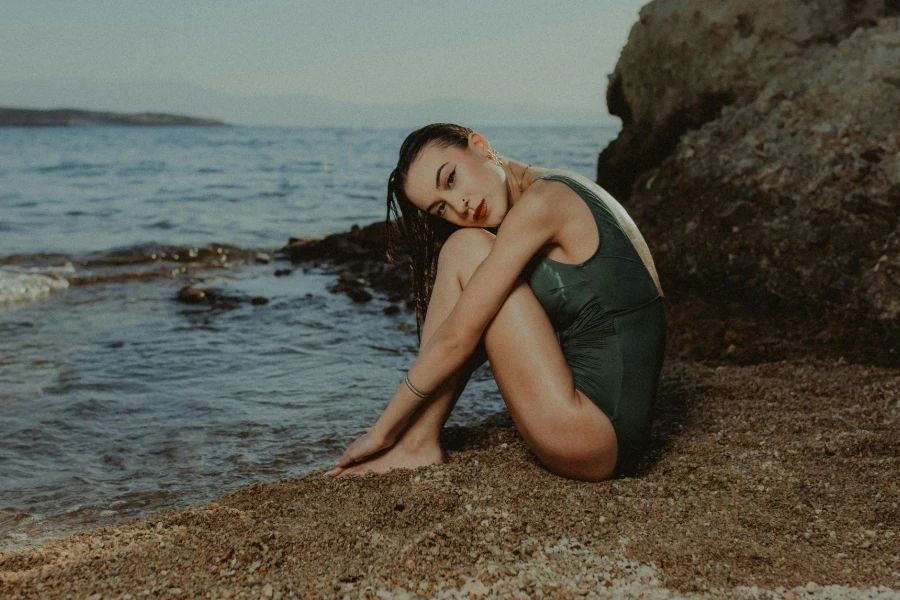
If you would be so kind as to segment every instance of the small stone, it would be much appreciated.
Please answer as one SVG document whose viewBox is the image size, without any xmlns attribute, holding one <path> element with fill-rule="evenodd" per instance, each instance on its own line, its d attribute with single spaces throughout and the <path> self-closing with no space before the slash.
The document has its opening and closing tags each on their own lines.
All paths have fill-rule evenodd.
<svg viewBox="0 0 900 600">
<path fill-rule="evenodd" d="M 342 271 L 339 275 L 339 282 L 347 284 L 355 284 L 360 283 L 359 276 L 355 273 L 351 271 Z"/>
<path fill-rule="evenodd" d="M 212 291 L 207 288 L 194 288 L 190 285 L 186 285 L 181 288 L 177 294 L 176 299 L 181 302 L 185 303 L 194 304 L 203 302 L 206 298 L 208 293 Z"/>
<path fill-rule="evenodd" d="M 463 587 L 461 591 L 465 594 L 467 593 L 470 596 L 480 596 L 488 594 L 490 590 L 480 579 L 473 579 L 468 580 Z"/>
<path fill-rule="evenodd" d="M 257 560 L 250 564 L 248 568 L 248 572 L 251 574 L 258 570 L 259 569 L 261 565 L 261 561 Z"/>
<path fill-rule="evenodd" d="M 370 301 L 373 297 L 370 293 L 363 289 L 355 287 L 347 290 L 347 295 L 355 302 L 360 303 L 364 303 Z"/>
</svg>

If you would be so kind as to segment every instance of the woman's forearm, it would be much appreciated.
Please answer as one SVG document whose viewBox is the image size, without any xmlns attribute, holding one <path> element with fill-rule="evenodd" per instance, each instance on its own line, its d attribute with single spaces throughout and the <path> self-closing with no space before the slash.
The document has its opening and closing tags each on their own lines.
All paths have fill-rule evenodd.
<svg viewBox="0 0 900 600">
<path fill-rule="evenodd" d="M 461 368 L 470 354 L 475 350 L 475 343 L 471 347 L 450 329 L 445 321 L 434 333 L 423 347 L 409 371 L 410 382 L 420 391 L 430 393 L 434 391 L 455 372 Z M 425 400 L 414 394 L 402 381 L 387 406 L 373 428 L 373 433 L 381 437 L 389 443 L 395 442 L 405 428 L 409 419 Z"/>
</svg>

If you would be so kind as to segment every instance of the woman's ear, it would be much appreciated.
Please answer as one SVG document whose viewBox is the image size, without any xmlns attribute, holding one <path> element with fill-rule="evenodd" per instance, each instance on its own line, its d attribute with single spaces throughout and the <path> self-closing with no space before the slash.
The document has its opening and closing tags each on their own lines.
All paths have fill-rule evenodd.
<svg viewBox="0 0 900 600">
<path fill-rule="evenodd" d="M 482 135 L 477 132 L 473 131 L 468 136 L 469 147 L 478 150 L 481 154 L 486 155 L 490 148 L 488 141 Z"/>
</svg>

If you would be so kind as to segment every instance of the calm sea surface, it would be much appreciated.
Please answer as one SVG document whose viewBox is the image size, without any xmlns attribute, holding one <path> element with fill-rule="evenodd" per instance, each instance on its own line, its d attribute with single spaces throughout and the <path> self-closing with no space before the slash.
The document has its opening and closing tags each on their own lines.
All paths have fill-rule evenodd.
<svg viewBox="0 0 900 600">
<path fill-rule="evenodd" d="M 416 353 L 415 321 L 406 310 L 388 317 L 383 297 L 362 305 L 327 291 L 335 276 L 306 268 L 276 278 L 274 270 L 292 267 L 288 263 L 255 261 L 257 253 L 272 254 L 292 236 L 319 236 L 384 219 L 385 183 L 407 130 L 320 128 L 88 128 L 0 129 L 0 550 L 21 548 L 43 539 L 160 510 L 207 501 L 246 483 L 303 473 L 332 463 L 353 439 L 376 420 Z M 543 166 L 567 168 L 594 178 L 597 154 L 617 131 L 597 128 L 486 128 L 481 130 L 501 153 Z M 488 370 L 477 372 L 451 418 L 450 424 L 468 424 L 504 409 Z M 226 309 L 176 302 L 178 288 L 193 281 L 239 299 L 264 296 L 270 301 L 262 306 L 240 301 Z M 118 280 L 109 276 L 162 271 L 176 275 Z M 198 263 L 182 262 L 192 247 L 200 249 Z M 93 276 L 99 283 L 73 285 Z"/>
</svg>

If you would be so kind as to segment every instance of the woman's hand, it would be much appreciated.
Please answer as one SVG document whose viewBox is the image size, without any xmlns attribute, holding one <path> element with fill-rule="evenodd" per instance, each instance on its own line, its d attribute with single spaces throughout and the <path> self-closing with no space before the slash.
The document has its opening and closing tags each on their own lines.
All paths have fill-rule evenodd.
<svg viewBox="0 0 900 600">
<path fill-rule="evenodd" d="M 349 445 L 337 462 L 337 467 L 325 474 L 334 477 L 339 475 L 346 467 L 393 445 L 394 444 L 372 432 L 374 427 L 368 427 L 364 429 L 365 433 Z"/>
</svg>

